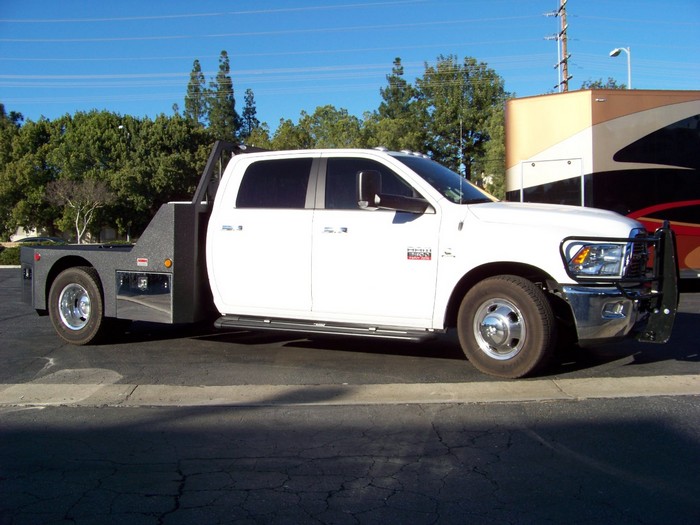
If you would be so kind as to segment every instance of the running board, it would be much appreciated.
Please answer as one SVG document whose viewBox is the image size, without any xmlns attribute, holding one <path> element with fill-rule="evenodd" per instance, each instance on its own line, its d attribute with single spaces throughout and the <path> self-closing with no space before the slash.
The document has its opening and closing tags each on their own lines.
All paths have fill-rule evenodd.
<svg viewBox="0 0 700 525">
<path fill-rule="evenodd" d="M 424 341 L 435 337 L 436 331 L 427 329 L 414 329 L 399 327 L 389 327 L 348 324 L 333 324 L 324 322 L 235 316 L 224 316 L 215 321 L 214 326 L 219 329 L 229 329 L 233 328 L 257 331 L 270 331 L 333 335 L 351 336 L 406 340 L 415 342 Z"/>
</svg>

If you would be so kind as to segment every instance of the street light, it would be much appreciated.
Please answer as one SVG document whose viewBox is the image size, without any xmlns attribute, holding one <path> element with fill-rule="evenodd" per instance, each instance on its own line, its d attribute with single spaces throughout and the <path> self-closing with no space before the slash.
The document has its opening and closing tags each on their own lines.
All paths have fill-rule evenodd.
<svg viewBox="0 0 700 525">
<path fill-rule="evenodd" d="M 627 77 L 628 75 L 627 89 L 632 89 L 631 76 L 631 53 L 629 47 L 625 48 L 620 48 L 618 47 L 609 52 L 609 57 L 616 57 L 620 55 L 620 53 L 624 51 L 627 55 Z"/>
</svg>

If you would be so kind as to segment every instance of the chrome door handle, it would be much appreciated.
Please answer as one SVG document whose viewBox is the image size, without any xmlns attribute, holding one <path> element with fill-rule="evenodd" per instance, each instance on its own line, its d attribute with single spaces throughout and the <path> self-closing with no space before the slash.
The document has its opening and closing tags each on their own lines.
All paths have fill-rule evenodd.
<svg viewBox="0 0 700 525">
<path fill-rule="evenodd" d="M 227 225 L 222 225 L 221 230 L 226 231 L 242 231 L 243 227 L 240 225 L 233 227 L 235 226 Z"/>
<path fill-rule="evenodd" d="M 323 232 L 323 233 L 327 233 L 334 234 L 341 233 L 343 234 L 348 232 L 347 227 L 324 227 Z"/>
</svg>

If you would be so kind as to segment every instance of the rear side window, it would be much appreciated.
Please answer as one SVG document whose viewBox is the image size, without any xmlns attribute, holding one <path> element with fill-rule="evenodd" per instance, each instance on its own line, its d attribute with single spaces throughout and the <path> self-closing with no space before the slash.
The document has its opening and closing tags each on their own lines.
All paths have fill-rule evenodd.
<svg viewBox="0 0 700 525">
<path fill-rule="evenodd" d="M 305 204 L 310 171 L 313 159 L 309 158 L 300 158 L 298 159 L 286 159 L 266 160 L 253 163 L 247 169 L 243 177 L 236 202 L 236 208 L 304 208 Z"/>
</svg>

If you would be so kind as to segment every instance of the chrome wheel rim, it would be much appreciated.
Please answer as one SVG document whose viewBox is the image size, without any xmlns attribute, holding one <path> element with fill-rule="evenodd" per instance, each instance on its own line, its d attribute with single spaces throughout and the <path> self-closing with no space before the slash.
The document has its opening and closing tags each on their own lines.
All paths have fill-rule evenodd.
<svg viewBox="0 0 700 525">
<path fill-rule="evenodd" d="M 473 329 L 478 346 L 488 356 L 497 360 L 508 360 L 516 356 L 522 349 L 524 345 L 527 331 L 523 316 L 515 304 L 505 299 L 499 298 L 494 298 L 483 303 L 476 312 Z"/>
<path fill-rule="evenodd" d="M 59 312 L 62 323 L 69 329 L 76 331 L 85 327 L 89 320 L 91 307 L 90 298 L 86 289 L 82 286 L 76 283 L 72 283 L 65 287 L 61 292 L 58 301 Z"/>
</svg>

